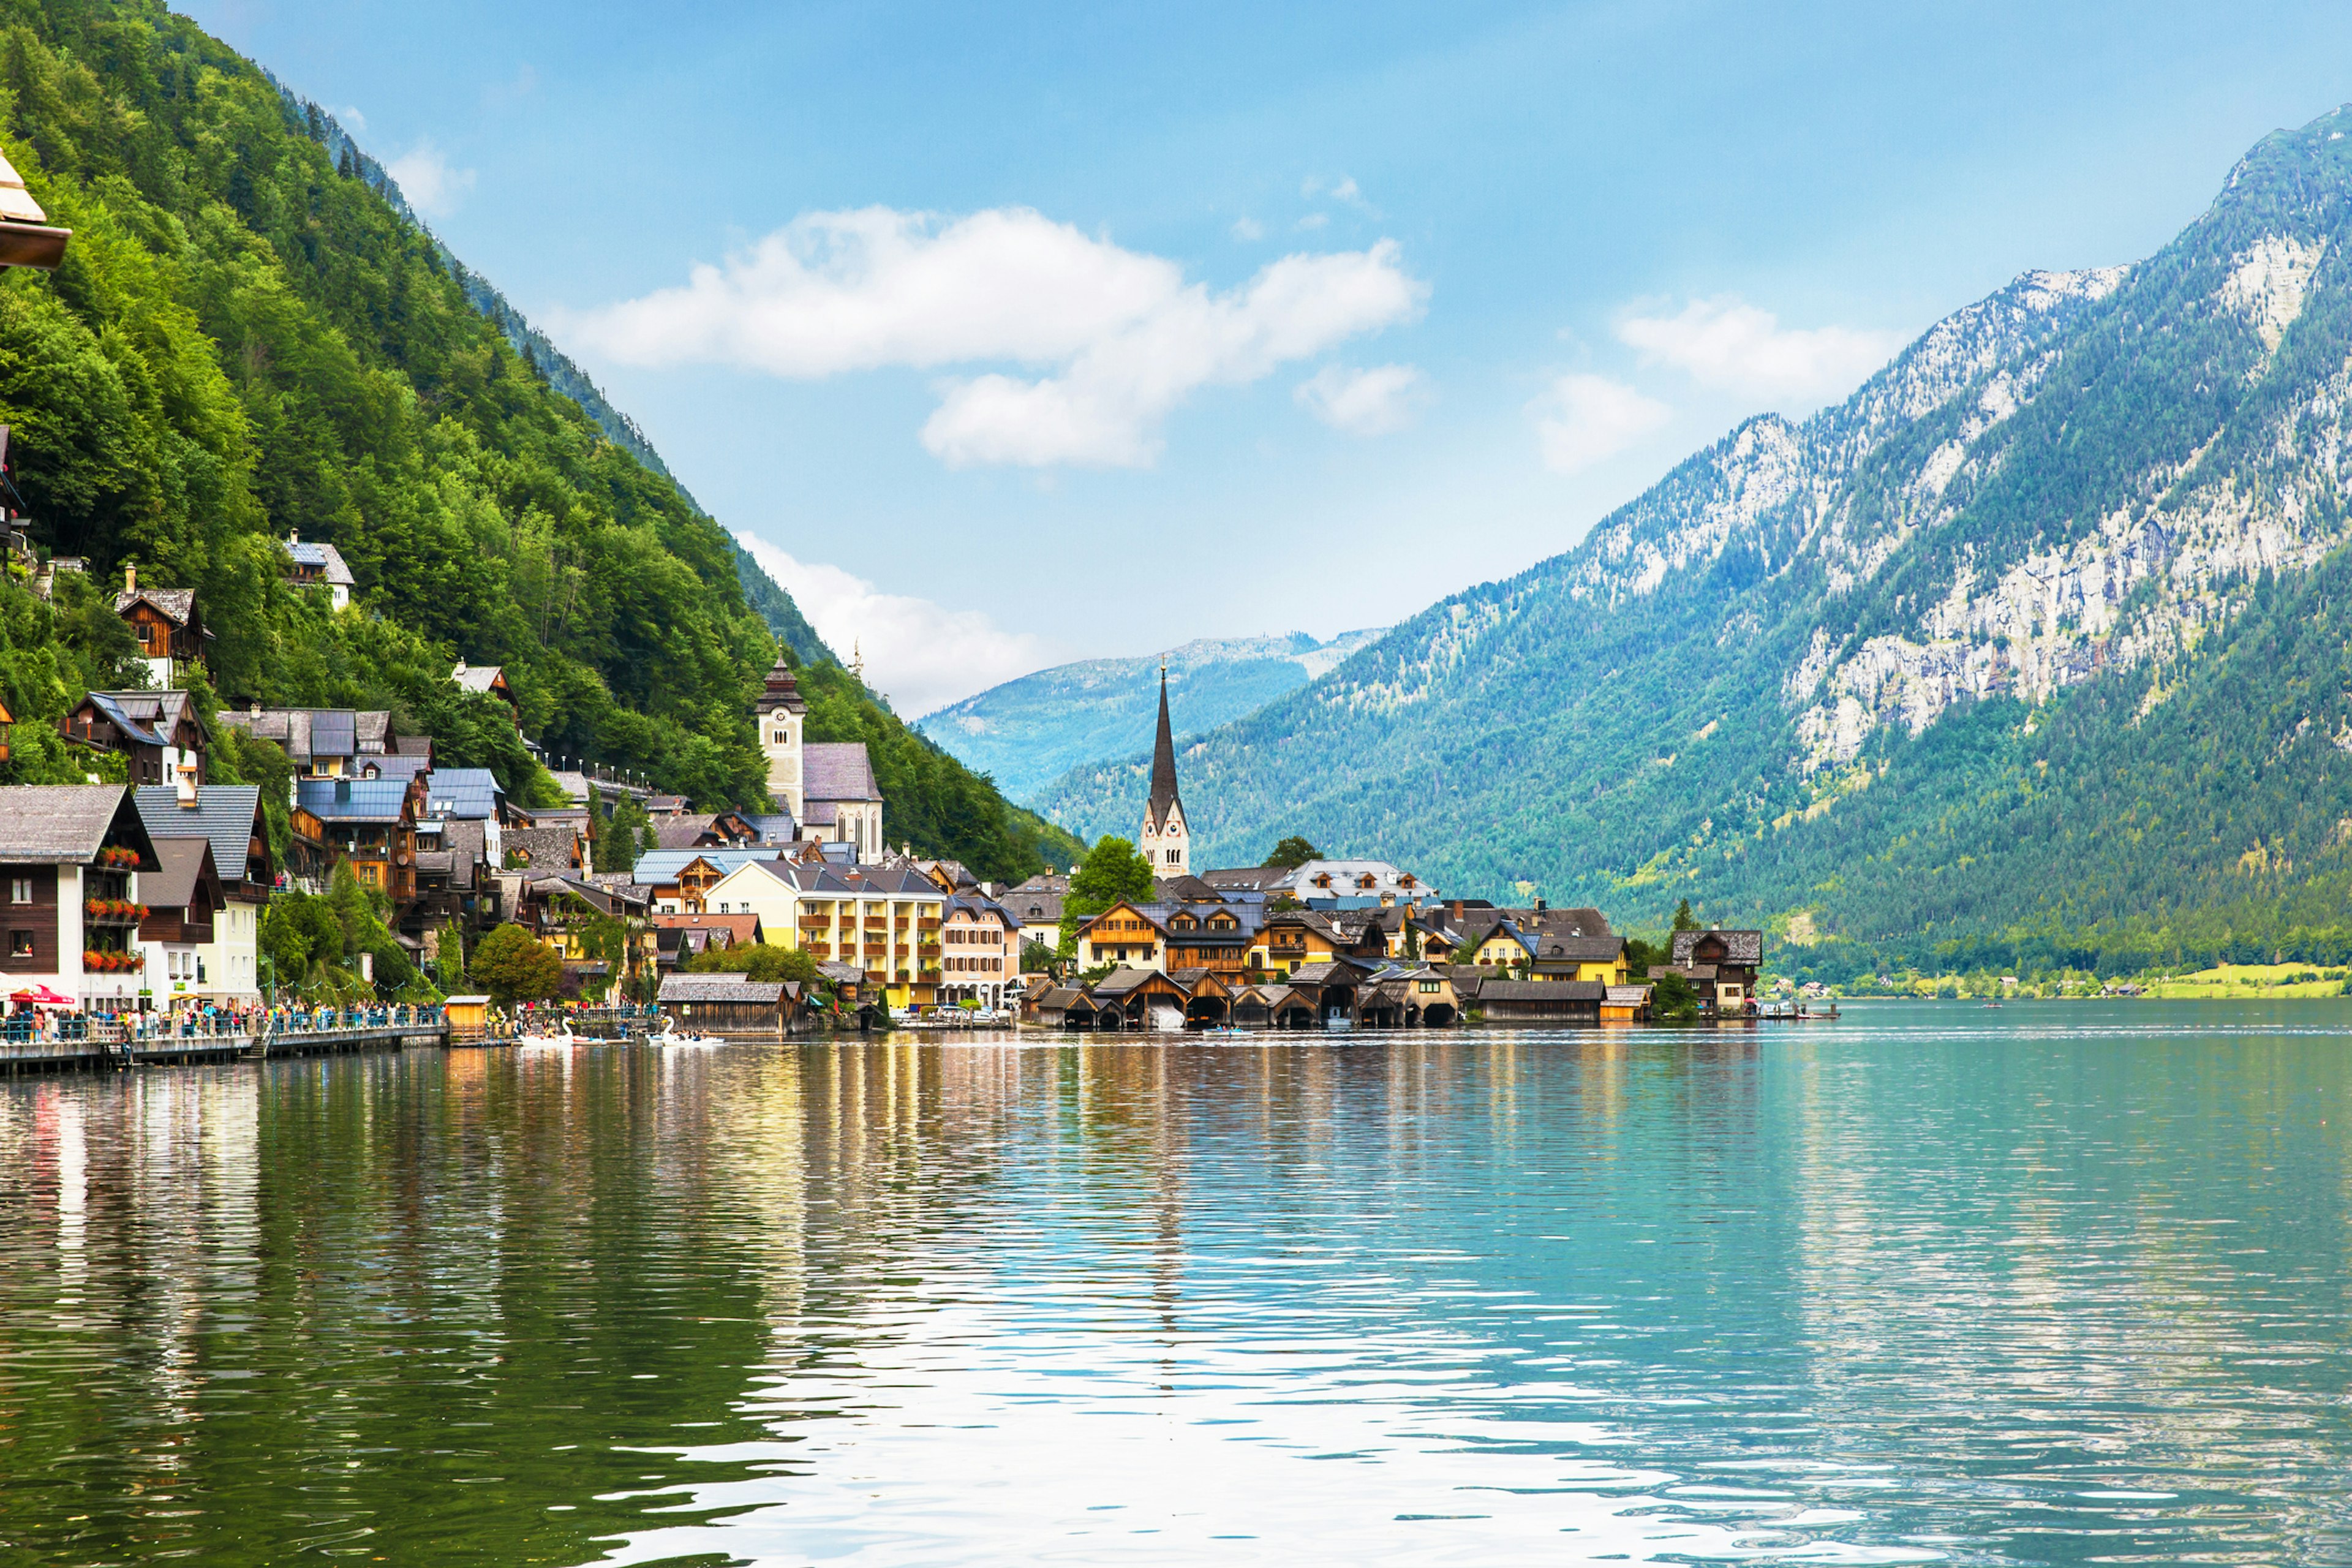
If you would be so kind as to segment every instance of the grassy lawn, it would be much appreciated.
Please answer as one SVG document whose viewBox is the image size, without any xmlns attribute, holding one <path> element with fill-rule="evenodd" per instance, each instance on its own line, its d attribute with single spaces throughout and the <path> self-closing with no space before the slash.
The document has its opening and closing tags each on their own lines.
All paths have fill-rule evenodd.
<svg viewBox="0 0 2352 1568">
<path fill-rule="evenodd" d="M 2146 983 L 2149 995 L 2165 998 L 2202 999 L 2268 997 L 2330 997 L 2344 994 L 2346 970 L 2297 963 L 2265 965 L 2225 965 Z"/>
</svg>

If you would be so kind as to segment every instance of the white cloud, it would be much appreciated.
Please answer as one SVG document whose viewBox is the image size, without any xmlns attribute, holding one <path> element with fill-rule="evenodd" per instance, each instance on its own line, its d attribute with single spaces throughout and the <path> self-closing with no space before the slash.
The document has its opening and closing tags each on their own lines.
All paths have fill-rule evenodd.
<svg viewBox="0 0 2352 1568">
<path fill-rule="evenodd" d="M 1328 215 L 1319 212 L 1307 215 L 1297 220 L 1295 226 L 1298 231 L 1308 232 L 1319 229 L 1327 226 L 1329 220 Z"/>
<path fill-rule="evenodd" d="M 1351 435 L 1367 437 L 1395 432 L 1409 425 L 1427 398 L 1426 378 L 1419 369 L 1409 365 L 1388 364 L 1360 371 L 1328 365 L 1295 389 L 1295 399 L 1328 426 Z"/>
<path fill-rule="evenodd" d="M 427 217 L 445 216 L 454 211 L 475 184 L 475 170 L 452 168 L 429 139 L 385 166 L 415 210 Z"/>
<path fill-rule="evenodd" d="M 1345 175 L 1335 183 L 1328 183 L 1318 176 L 1309 175 L 1301 182 L 1301 196 L 1310 201 L 1323 195 L 1360 206 L 1368 206 L 1357 181 Z"/>
<path fill-rule="evenodd" d="M 1820 401 L 1846 393 L 1889 359 L 1901 347 L 1902 334 L 1845 328 L 1782 329 L 1772 313 L 1728 296 L 1692 300 L 1673 316 L 1633 316 L 1620 324 L 1617 336 L 1649 360 L 1680 368 L 1703 385 L 1762 397 Z"/>
<path fill-rule="evenodd" d="M 1531 405 L 1545 465 L 1560 474 L 1572 474 L 1616 455 L 1668 421 L 1671 409 L 1624 384 L 1597 374 L 1573 374 L 1560 376 L 1547 392 Z"/>
<path fill-rule="evenodd" d="M 363 132 L 367 127 L 364 114 L 356 106 L 348 106 L 332 111 L 338 122 L 348 131 Z"/>
<path fill-rule="evenodd" d="M 993 370 L 941 382 L 941 404 L 922 428 L 923 445 L 949 464 L 1146 466 L 1158 457 L 1162 419 L 1202 386 L 1249 383 L 1354 336 L 1417 316 L 1427 287 L 1404 272 L 1391 240 L 1362 251 L 1283 257 L 1224 294 L 1186 280 L 1176 262 L 1124 249 L 1027 209 L 993 209 L 954 220 L 870 207 L 804 216 L 725 265 L 696 267 L 688 284 L 564 321 L 583 346 L 631 363 L 728 363 L 799 379 L 892 366 L 928 368 L 1007 363 L 1045 374 Z"/>
<path fill-rule="evenodd" d="M 816 630 L 845 662 L 855 647 L 863 658 L 867 683 L 888 697 L 899 714 L 912 719 L 1050 663 L 1043 640 L 1030 634 L 1004 631 L 980 610 L 949 609 L 924 599 L 879 592 L 873 584 L 833 565 L 804 563 L 761 539 L 740 533 L 744 547 L 791 595 Z"/>
<path fill-rule="evenodd" d="M 1234 239 L 1244 242 L 1255 242 L 1264 237 L 1265 230 L 1263 224 L 1248 216 L 1243 216 L 1234 222 L 1231 230 Z"/>
</svg>

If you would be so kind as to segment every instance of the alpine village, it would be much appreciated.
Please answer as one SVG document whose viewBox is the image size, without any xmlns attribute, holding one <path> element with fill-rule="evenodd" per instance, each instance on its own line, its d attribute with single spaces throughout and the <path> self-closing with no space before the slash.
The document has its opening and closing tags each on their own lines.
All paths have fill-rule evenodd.
<svg viewBox="0 0 2352 1568">
<path fill-rule="evenodd" d="M 582 1029 L 680 1039 L 885 1028 L 1147 1032 L 1411 1029 L 1525 1023 L 1612 1026 L 1804 1017 L 1804 999 L 1759 1003 L 1763 932 L 1703 927 L 1685 911 L 1653 942 L 1615 931 L 1601 910 L 1465 896 L 1379 858 L 1321 854 L 1307 823 L 1258 866 L 1195 868 L 1162 664 L 1148 801 L 1135 837 L 1082 842 L 1017 808 L 900 725 L 852 668 L 808 657 L 751 605 L 765 580 L 670 483 L 617 444 L 488 320 L 500 302 L 385 205 L 349 147 L 331 161 L 316 109 L 283 98 L 293 180 L 324 191 L 324 226 L 371 226 L 408 245 L 395 286 L 444 329 L 436 415 L 382 439 L 416 450 L 454 445 L 489 500 L 502 482 L 604 521 L 604 533 L 646 537 L 709 613 L 658 633 L 614 629 L 604 661 L 548 651 L 610 563 L 518 524 L 487 549 L 509 565 L 499 616 L 435 607 L 446 549 L 424 518 L 367 531 L 369 507 L 396 511 L 393 458 L 289 477 L 258 473 L 248 426 L 319 400 L 289 367 L 324 355 L 345 378 L 396 382 L 331 315 L 321 278 L 269 279 L 292 319 L 273 352 L 258 321 L 205 323 L 213 335 L 255 334 L 241 389 L 216 364 L 147 398 L 220 399 L 226 452 L 177 454 L 171 485 L 243 485 L 235 496 L 147 495 L 141 526 L 107 522 L 84 471 L 154 434 L 101 398 L 6 395 L 34 408 L 0 430 L 0 860 L 9 1068 L 339 1048 L 373 1041 L 532 1042 Z M 112 334 L 153 260 L 115 193 L 53 181 L 77 227 L 56 223 L 11 163 L 0 163 L 0 281 L 55 278 L 47 293 L 0 287 L 0 309 L 48 332 L 67 380 L 78 310 Z M 625 693 L 623 668 L 650 665 L 692 701 Z M 772 660 L 763 679 L 724 695 L 748 646 Z M 535 447 L 501 456 L 482 449 L 528 426 Z M 254 521 L 205 534 L 204 506 Z"/>
</svg>

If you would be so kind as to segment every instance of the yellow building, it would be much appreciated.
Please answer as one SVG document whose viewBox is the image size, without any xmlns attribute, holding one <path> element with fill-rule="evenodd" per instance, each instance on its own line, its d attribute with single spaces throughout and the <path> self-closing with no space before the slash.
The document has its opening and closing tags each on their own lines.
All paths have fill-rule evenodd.
<svg viewBox="0 0 2352 1568">
<path fill-rule="evenodd" d="M 882 990 L 892 1006 L 928 1005 L 937 1002 L 941 973 L 941 930 L 946 897 L 930 879 L 903 862 L 853 867 L 756 859 L 736 868 L 709 889 L 705 904 L 712 912 L 757 914 L 766 943 L 807 952 L 818 961 L 856 964 L 866 972 L 867 983 Z"/>
<path fill-rule="evenodd" d="M 1087 971 L 1108 964 L 1159 973 L 1165 968 L 1165 931 L 1158 920 L 1131 904 L 1121 902 L 1085 923 L 1076 931 L 1076 951 L 1079 970 Z"/>
</svg>

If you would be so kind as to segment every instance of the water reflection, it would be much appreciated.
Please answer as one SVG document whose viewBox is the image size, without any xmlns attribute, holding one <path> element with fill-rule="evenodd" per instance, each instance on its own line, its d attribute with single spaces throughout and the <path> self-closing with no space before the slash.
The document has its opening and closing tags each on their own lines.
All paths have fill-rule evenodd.
<svg viewBox="0 0 2352 1568">
<path fill-rule="evenodd" d="M 0 1553 L 54 1563 L 278 1563 L 313 1554 L 402 1563 L 1693 1560 L 2340 1560 L 2352 1552 L 2346 1518 L 2346 1011 L 2137 1007 L 1888 1009 L 1786 1034 L 1486 1033 L 1234 1046 L 1074 1041 L 433 1053 L 0 1086 L 0 1148 L 23 1178 L 0 1202 Z"/>
</svg>

